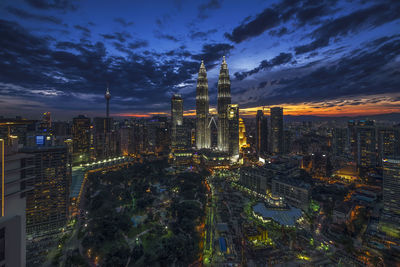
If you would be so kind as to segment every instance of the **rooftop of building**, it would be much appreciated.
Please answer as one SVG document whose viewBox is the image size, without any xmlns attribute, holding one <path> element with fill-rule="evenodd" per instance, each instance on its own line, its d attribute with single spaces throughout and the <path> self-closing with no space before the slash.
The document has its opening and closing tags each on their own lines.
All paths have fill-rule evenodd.
<svg viewBox="0 0 400 267">
<path fill-rule="evenodd" d="M 273 178 L 273 180 L 274 181 L 281 183 L 288 184 L 298 188 L 309 189 L 311 188 L 311 185 L 303 181 L 302 181 L 300 177 L 288 177 L 280 176 Z"/>
</svg>

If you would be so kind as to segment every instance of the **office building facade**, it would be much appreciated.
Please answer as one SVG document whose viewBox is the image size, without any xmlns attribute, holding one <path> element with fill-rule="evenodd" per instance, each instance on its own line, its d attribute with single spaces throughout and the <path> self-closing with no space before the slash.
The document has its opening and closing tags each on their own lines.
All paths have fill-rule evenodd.
<svg viewBox="0 0 400 267">
<path fill-rule="evenodd" d="M 268 122 L 267 117 L 264 116 L 264 112 L 262 110 L 258 110 L 257 112 L 256 119 L 256 132 L 255 136 L 256 140 L 255 145 L 256 143 L 256 151 L 259 156 L 264 154 L 268 152 Z"/>
<path fill-rule="evenodd" d="M 273 154 L 279 154 L 283 153 L 284 146 L 283 145 L 283 109 L 282 107 L 275 107 L 270 109 L 270 120 L 271 132 L 270 145 L 270 149 Z"/>
</svg>

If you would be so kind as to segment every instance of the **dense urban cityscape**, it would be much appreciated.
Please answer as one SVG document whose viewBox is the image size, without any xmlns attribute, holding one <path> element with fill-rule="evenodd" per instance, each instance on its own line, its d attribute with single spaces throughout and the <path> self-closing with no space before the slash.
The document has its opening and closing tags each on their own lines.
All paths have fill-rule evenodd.
<svg viewBox="0 0 400 267">
<path fill-rule="evenodd" d="M 80 94 L 97 100 L 96 104 L 78 102 L 79 97 L 71 101 L 52 89 L 30 89 L 32 95 L 24 95 L 17 87 L 17 81 L 35 82 L 32 71 L 12 82 L 11 71 L 0 69 L 0 106 L 0 145 L 1 171 L 0 266 L 12 267 L 25 266 L 400 266 L 400 107 L 398 94 L 382 89 L 376 98 L 366 99 L 368 89 L 358 96 L 359 102 L 351 102 L 352 95 L 343 94 L 343 100 L 337 100 L 336 113 L 316 113 L 330 108 L 329 99 L 314 103 L 314 112 L 295 114 L 296 106 L 306 106 L 306 101 L 296 102 L 293 96 L 299 88 L 282 93 L 285 103 L 274 97 L 278 94 L 267 90 L 276 83 L 284 86 L 289 80 L 270 81 L 261 93 L 270 100 L 249 107 L 248 102 L 259 89 L 249 88 L 251 97 L 245 102 L 241 96 L 247 93 L 234 86 L 261 71 L 270 71 L 276 66 L 289 63 L 292 59 L 285 61 L 283 53 L 270 60 L 264 60 L 255 70 L 230 72 L 231 53 L 224 48 L 210 58 L 212 52 L 192 56 L 191 68 L 196 70 L 173 87 L 177 90 L 162 90 L 161 97 L 152 89 L 139 89 L 132 98 L 124 94 L 108 76 L 94 75 L 86 80 L 107 79 L 97 90 Z M 254 18 L 247 18 L 225 38 L 238 45 L 238 34 L 257 36 L 250 28 L 259 23 L 267 23 L 273 11 L 289 12 L 280 5 L 294 8 L 298 5 L 276 1 Z M 14 24 L 8 41 L 0 41 L 5 52 L 0 52 L 1 66 L 11 66 L 14 43 L 22 30 Z M 388 54 L 396 71 L 392 75 L 396 91 L 400 87 L 399 70 L 400 38 L 394 35 L 380 42 L 399 44 Z M 68 1 L 25 1 L 34 8 L 48 10 L 63 7 L 63 12 L 76 12 L 77 6 L 69 6 Z M 147 94 L 148 90 L 150 104 L 137 104 L 139 112 L 121 113 L 122 103 Z M 64 74 L 60 72 L 48 74 L 68 87 L 79 81 L 69 68 Z M 199 6 L 197 19 L 205 20 L 209 17 L 204 12 L 221 8 L 222 2 L 212 0 Z M 368 111 L 373 104 L 383 111 L 340 113 L 348 106 L 366 106 Z M 398 3 L 385 4 L 383 0 L 381 5 L 369 7 L 385 15 L 393 9 L 400 11 Z M 315 94 L 331 81 L 325 69 L 317 83 L 322 88 L 301 94 Z M 44 98 L 53 97 L 54 104 L 35 105 L 34 90 Z M 153 71 L 141 72 L 150 84 L 158 82 Z M 353 75 L 353 81 L 372 74 L 370 69 Z M 303 10 L 316 8 L 319 4 L 301 1 Z M 23 9 L 7 6 L 8 13 L 22 15 Z M 60 54 L 59 64 L 67 64 L 67 54 Z M 122 19 L 114 20 L 125 27 L 134 25 Z M 163 78 L 177 82 L 166 69 Z M 33 46 L 37 41 L 32 34 L 30 42 L 22 45 Z M 23 16 L 46 21 L 40 15 Z M 63 115 L 63 101 L 70 105 Z M 144 59 L 131 54 L 131 58 L 140 62 Z M 0 24 L 9 26 L 11 22 L 0 20 Z M 342 94 L 342 86 L 332 93 Z M 306 15 L 298 11 L 297 20 Z M 176 75 L 182 68 L 174 65 Z M 155 109 L 147 109 L 153 100 Z M 14 63 L 21 64 L 22 57 Z M 168 107 L 165 111 L 157 106 Z"/>
</svg>

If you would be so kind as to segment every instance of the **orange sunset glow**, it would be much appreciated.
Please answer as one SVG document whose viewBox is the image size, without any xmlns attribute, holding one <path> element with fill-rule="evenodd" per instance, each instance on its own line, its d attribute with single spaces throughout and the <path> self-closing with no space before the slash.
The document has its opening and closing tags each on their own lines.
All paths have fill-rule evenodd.
<svg viewBox="0 0 400 267">
<path fill-rule="evenodd" d="M 376 95 L 360 98 L 352 98 L 336 100 L 332 100 L 323 102 L 314 102 L 295 104 L 286 104 L 266 106 L 259 106 L 247 108 L 241 108 L 240 111 L 241 116 L 246 117 L 255 117 L 257 110 L 263 109 L 268 112 L 270 107 L 280 106 L 284 108 L 285 115 L 299 116 L 302 115 L 309 115 L 326 117 L 345 116 L 354 116 L 373 115 L 393 113 L 400 111 L 400 94 L 395 94 L 390 96 L 386 95 Z M 148 113 L 125 113 L 113 114 L 114 116 L 125 117 L 141 117 L 146 118 L 159 115 L 160 116 L 168 116 L 170 112 L 150 112 Z M 184 116 L 193 117 L 197 114 L 195 109 L 184 110 Z M 215 107 L 210 107 L 210 114 L 217 114 L 217 111 Z"/>
</svg>

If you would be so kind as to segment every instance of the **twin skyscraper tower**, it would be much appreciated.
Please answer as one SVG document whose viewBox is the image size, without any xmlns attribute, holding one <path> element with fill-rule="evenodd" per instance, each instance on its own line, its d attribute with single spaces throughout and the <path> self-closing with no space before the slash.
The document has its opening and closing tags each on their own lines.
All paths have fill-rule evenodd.
<svg viewBox="0 0 400 267">
<path fill-rule="evenodd" d="M 234 133 L 238 130 L 238 105 L 231 105 L 230 81 L 228 67 L 224 56 L 221 66 L 218 83 L 218 104 L 217 108 L 218 114 L 218 131 L 217 148 L 221 151 L 228 152 L 232 155 L 237 155 L 239 150 L 237 138 Z M 202 61 L 199 69 L 196 91 L 196 149 L 211 148 L 210 118 L 209 109 L 208 83 L 206 69 L 203 61 Z"/>
</svg>

